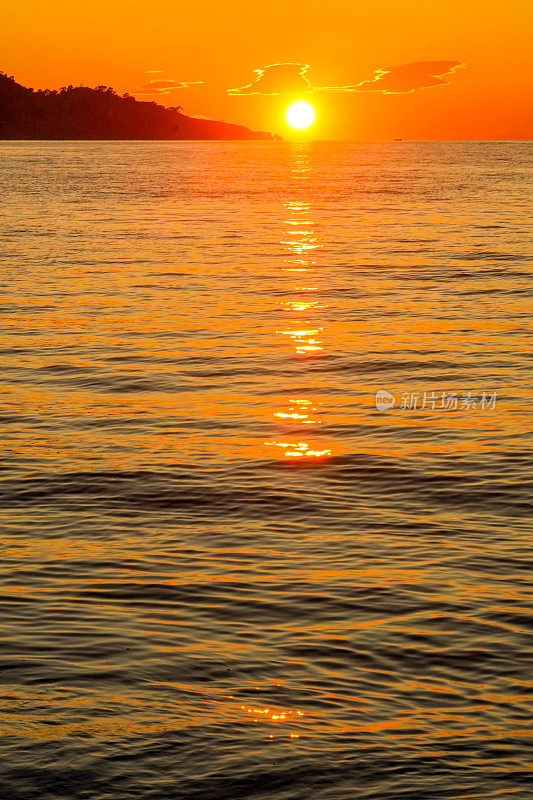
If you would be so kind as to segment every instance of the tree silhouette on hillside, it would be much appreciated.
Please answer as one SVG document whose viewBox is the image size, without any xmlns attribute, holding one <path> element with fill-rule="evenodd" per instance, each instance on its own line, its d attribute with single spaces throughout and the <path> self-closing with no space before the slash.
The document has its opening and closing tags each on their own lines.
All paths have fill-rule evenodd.
<svg viewBox="0 0 533 800">
<path fill-rule="evenodd" d="M 13 77 L 0 72 L 0 139 L 7 139 L 257 139 L 272 139 L 271 133 L 255 132 L 243 126 L 222 122 L 190 117 L 184 114 L 181 106 L 166 108 L 152 101 L 138 101 L 129 94 L 119 95 L 110 87 L 102 85 L 95 88 L 69 85 L 58 90 L 36 90 L 19 85 Z"/>
</svg>

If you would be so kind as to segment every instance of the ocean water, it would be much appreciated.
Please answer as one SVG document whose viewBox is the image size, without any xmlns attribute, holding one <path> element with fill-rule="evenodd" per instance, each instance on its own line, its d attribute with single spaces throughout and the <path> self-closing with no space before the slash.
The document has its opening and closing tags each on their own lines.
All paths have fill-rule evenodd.
<svg viewBox="0 0 533 800">
<path fill-rule="evenodd" d="M 1 665 L 1 800 L 410 800 L 532 797 L 531 748 L 531 370 L 531 266 L 527 251 L 529 143 L 396 143 L 4 142 L 0 144 L 1 223 L 0 348 Z"/>
</svg>

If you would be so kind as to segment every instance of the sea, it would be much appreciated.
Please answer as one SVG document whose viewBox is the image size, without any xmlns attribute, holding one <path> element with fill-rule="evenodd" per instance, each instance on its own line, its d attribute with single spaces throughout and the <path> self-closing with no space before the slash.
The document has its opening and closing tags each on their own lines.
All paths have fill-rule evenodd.
<svg viewBox="0 0 533 800">
<path fill-rule="evenodd" d="M 0 798 L 15 800 L 532 800 L 532 667 L 532 267 L 527 248 L 531 203 L 531 142 L 194 142 L 160 141 L 0 142 L 0 475 L 1 543 L 0 630 L 1 734 Z"/>
</svg>

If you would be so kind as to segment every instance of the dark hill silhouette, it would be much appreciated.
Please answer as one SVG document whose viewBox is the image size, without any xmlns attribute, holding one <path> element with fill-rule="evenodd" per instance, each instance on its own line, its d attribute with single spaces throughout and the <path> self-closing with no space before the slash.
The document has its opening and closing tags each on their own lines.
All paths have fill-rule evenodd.
<svg viewBox="0 0 533 800">
<path fill-rule="evenodd" d="M 31 139 L 35 140 L 56 139 L 202 139 L 206 140 L 217 139 L 273 139 L 270 133 L 253 131 L 243 126 L 187 116 L 181 112 L 181 107 L 166 108 L 154 102 L 137 101 L 128 94 L 120 96 L 109 87 L 99 86 L 94 89 L 82 86 L 76 87 L 71 86 L 56 90 L 34 90 L 18 84 L 13 78 L 0 72 L 0 139 Z"/>
</svg>

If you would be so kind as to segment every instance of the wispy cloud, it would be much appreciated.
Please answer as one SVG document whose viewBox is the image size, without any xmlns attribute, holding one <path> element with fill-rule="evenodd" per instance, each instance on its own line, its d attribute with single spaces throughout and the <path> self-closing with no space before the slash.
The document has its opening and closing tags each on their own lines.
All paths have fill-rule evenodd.
<svg viewBox="0 0 533 800">
<path fill-rule="evenodd" d="M 361 82 L 352 87 L 347 87 L 347 91 L 379 91 L 387 94 L 392 93 L 405 93 L 412 92 L 418 89 L 435 87 L 445 85 L 456 70 L 464 66 L 460 61 L 435 61 L 413 62 L 375 71 L 372 79 Z"/>
<path fill-rule="evenodd" d="M 227 93 L 236 95 L 251 94 L 262 94 L 266 95 L 289 94 L 312 91 L 312 87 L 306 75 L 309 65 L 290 62 L 286 63 L 272 64 L 260 69 L 253 70 L 256 77 L 251 83 L 239 88 L 229 89 Z"/>
<path fill-rule="evenodd" d="M 447 84 L 454 71 L 464 65 L 458 61 L 426 61 L 422 62 L 412 62 L 374 71 L 373 77 L 355 84 L 343 86 L 313 86 L 308 76 L 309 65 L 294 63 L 272 64 L 260 69 L 254 70 L 255 78 L 251 83 L 238 88 L 228 90 L 229 94 L 236 95 L 257 94 L 268 95 L 291 94 L 317 92 L 381 92 L 387 94 L 412 92 L 418 89 L 439 86 Z"/>
<path fill-rule="evenodd" d="M 198 85 L 203 83 L 203 81 L 178 81 L 173 79 L 161 78 L 150 79 L 140 87 L 132 92 L 135 95 L 167 95 L 174 91 L 187 88 L 194 85 Z M 148 75 L 163 75 L 163 70 L 150 70 L 145 73 Z"/>
</svg>

